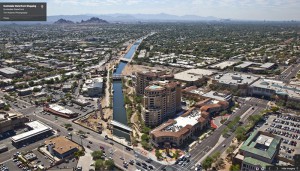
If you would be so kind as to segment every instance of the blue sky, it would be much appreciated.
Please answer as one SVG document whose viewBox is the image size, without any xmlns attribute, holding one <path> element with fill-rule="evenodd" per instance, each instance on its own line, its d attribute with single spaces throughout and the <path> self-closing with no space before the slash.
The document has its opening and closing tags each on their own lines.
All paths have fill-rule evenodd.
<svg viewBox="0 0 300 171">
<path fill-rule="evenodd" d="M 48 3 L 48 15 L 57 15 L 64 14 L 62 15 L 89 14 L 110 14 L 119 13 L 134 14 L 138 13 L 149 14 L 165 13 L 179 15 L 189 15 L 210 16 L 214 16 L 220 18 L 264 20 L 300 20 L 300 0 L 43 0 L 40 1 Z M 37 0 L 23 0 L 22 1 L 34 2 Z M 5 0 L 8 1 L 21 1 L 19 0 Z"/>
</svg>

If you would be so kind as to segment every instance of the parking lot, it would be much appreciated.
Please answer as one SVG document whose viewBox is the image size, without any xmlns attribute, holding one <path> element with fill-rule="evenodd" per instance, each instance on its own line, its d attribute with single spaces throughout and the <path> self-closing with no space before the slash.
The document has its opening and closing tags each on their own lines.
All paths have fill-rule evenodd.
<svg viewBox="0 0 300 171">
<path fill-rule="evenodd" d="M 292 115 L 270 115 L 266 122 L 264 124 L 260 129 L 262 131 L 268 132 L 278 136 L 282 138 L 282 142 L 280 146 L 279 156 L 293 161 L 293 156 L 296 154 L 300 154 L 300 117 Z"/>
</svg>

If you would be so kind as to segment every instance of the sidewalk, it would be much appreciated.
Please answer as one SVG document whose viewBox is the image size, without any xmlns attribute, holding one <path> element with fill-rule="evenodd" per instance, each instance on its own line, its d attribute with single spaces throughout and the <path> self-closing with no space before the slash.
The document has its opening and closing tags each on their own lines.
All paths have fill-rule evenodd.
<svg viewBox="0 0 300 171">
<path fill-rule="evenodd" d="M 154 161 L 159 163 L 163 165 L 172 165 L 177 161 L 174 159 L 169 158 L 161 160 L 157 160 L 157 157 L 155 155 L 155 149 L 153 149 L 153 150 L 149 152 L 150 151 L 145 150 L 141 147 L 135 147 L 134 150 L 135 152 L 144 156 L 153 160 Z M 171 148 L 170 151 L 172 150 Z"/>
<path fill-rule="evenodd" d="M 86 152 L 85 150 L 85 155 L 79 158 L 78 162 L 77 167 L 82 167 L 82 171 L 89 171 L 91 169 L 95 170 L 95 167 L 94 166 L 90 166 L 94 163 L 92 156 L 91 155 L 92 151 L 90 149 L 86 148 L 85 147 Z"/>
</svg>

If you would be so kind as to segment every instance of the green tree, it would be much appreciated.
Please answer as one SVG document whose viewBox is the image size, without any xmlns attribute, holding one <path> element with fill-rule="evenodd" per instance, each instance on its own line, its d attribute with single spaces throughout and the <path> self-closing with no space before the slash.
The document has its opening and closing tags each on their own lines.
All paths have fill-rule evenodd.
<svg viewBox="0 0 300 171">
<path fill-rule="evenodd" d="M 100 159 L 99 159 L 95 161 L 95 170 L 102 170 L 103 169 L 105 165 L 104 166 L 104 161 Z"/>
<path fill-rule="evenodd" d="M 213 158 L 209 156 L 207 157 L 206 157 L 202 163 L 202 167 L 206 170 L 210 168 L 211 167 L 213 162 Z"/>
<path fill-rule="evenodd" d="M 80 156 L 84 156 L 84 151 L 82 150 L 78 150 L 80 151 L 76 151 L 74 154 L 76 158 L 79 158 Z"/>
<path fill-rule="evenodd" d="M 235 164 L 237 165 L 231 165 L 230 167 L 230 171 L 239 171 L 240 169 L 240 168 L 239 164 Z"/>
<path fill-rule="evenodd" d="M 179 150 L 176 150 L 174 154 L 173 153 L 173 158 L 178 159 L 179 155 L 180 155 Z"/>
<path fill-rule="evenodd" d="M 218 157 L 219 158 L 221 154 L 220 152 L 214 152 L 216 153 L 212 154 L 211 158 L 212 158 L 214 162 L 217 161 Z"/>
<path fill-rule="evenodd" d="M 103 152 L 101 151 L 93 151 L 91 155 L 92 155 L 93 159 L 96 160 L 101 159 L 101 158 L 103 154 Z"/>
<path fill-rule="evenodd" d="M 115 164 L 113 160 L 110 159 L 105 161 L 105 166 L 107 170 L 113 170 L 115 166 Z"/>
<path fill-rule="evenodd" d="M 145 134 L 142 134 L 141 138 L 143 142 L 144 141 L 149 142 L 149 137 L 150 139 L 149 135 Z"/>
<path fill-rule="evenodd" d="M 66 129 L 67 129 L 73 126 L 72 125 L 72 124 L 67 123 L 65 124 L 64 125 Z"/>
<path fill-rule="evenodd" d="M 162 155 L 161 154 L 159 150 L 157 148 L 155 151 L 155 155 L 157 158 L 157 159 L 161 158 Z"/>
<path fill-rule="evenodd" d="M 245 127 L 241 126 L 237 127 L 237 128 L 235 132 L 236 136 L 236 137 L 238 141 L 244 141 L 246 138 L 246 132 L 247 132 Z"/>
</svg>

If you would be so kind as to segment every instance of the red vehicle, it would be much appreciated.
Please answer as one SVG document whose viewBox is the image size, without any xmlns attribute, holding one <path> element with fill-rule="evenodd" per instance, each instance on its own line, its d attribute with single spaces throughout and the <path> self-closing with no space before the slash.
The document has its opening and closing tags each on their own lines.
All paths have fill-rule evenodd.
<svg viewBox="0 0 300 171">
<path fill-rule="evenodd" d="M 105 148 L 102 146 L 100 146 L 100 149 L 104 150 Z"/>
</svg>

